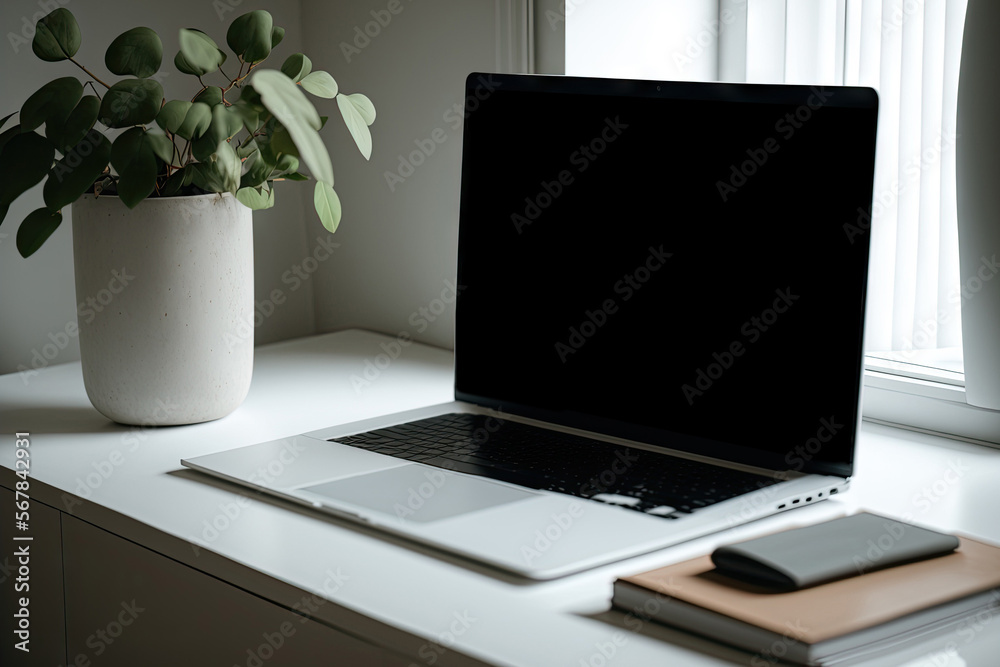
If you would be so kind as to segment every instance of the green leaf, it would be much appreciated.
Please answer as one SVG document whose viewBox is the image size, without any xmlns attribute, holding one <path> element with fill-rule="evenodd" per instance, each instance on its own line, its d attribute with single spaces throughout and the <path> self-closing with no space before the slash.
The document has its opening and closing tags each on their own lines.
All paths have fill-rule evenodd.
<svg viewBox="0 0 1000 667">
<path fill-rule="evenodd" d="M 187 168 L 187 167 L 177 170 L 168 178 L 164 185 L 160 190 L 161 197 L 166 197 L 175 196 L 181 189 Z"/>
<path fill-rule="evenodd" d="M 167 102 L 160 110 L 156 118 L 156 123 L 164 130 L 171 133 L 176 133 L 183 123 L 192 105 L 192 102 L 177 100 L 172 100 Z"/>
<path fill-rule="evenodd" d="M 274 190 L 265 186 L 260 186 L 256 187 L 242 187 L 236 191 L 236 199 L 252 210 L 258 210 L 270 208 L 274 206 Z"/>
<path fill-rule="evenodd" d="M 222 104 L 223 100 L 223 92 L 221 88 L 217 86 L 208 86 L 197 94 L 193 101 L 196 102 L 201 102 L 213 106 Z"/>
<path fill-rule="evenodd" d="M 0 128 L 2 128 L 5 123 L 18 112 L 15 111 L 1 119 L 0 120 Z"/>
<path fill-rule="evenodd" d="M 285 29 L 275 25 L 272 29 L 271 38 L 271 49 L 273 50 L 283 40 L 285 33 Z"/>
<path fill-rule="evenodd" d="M 270 130 L 268 134 L 264 135 L 269 141 L 265 151 L 269 154 L 275 164 L 281 155 L 289 155 L 299 157 L 299 151 L 291 135 L 287 129 L 277 121 L 272 121 L 274 125 L 270 125 Z"/>
<path fill-rule="evenodd" d="M 244 141 L 237 149 L 237 156 L 245 160 L 258 151 L 258 148 L 254 139 L 249 139 L 248 141 Z"/>
<path fill-rule="evenodd" d="M 133 127 L 117 137 L 112 148 L 111 161 L 119 175 L 117 188 L 119 197 L 131 210 L 154 191 L 158 168 L 155 151 L 146 131 L 138 127 Z"/>
<path fill-rule="evenodd" d="M 196 158 L 201 161 L 206 160 L 212 154 L 217 152 L 220 143 L 227 143 L 229 138 L 243 128 L 239 118 L 227 111 L 223 105 L 212 106 L 212 120 L 204 135 L 195 141 L 193 145 L 193 151 Z"/>
<path fill-rule="evenodd" d="M 365 121 L 366 125 L 371 126 L 374 122 L 376 118 L 376 111 L 373 104 L 368 97 L 360 93 L 355 93 L 346 96 L 351 101 L 355 108 Z"/>
<path fill-rule="evenodd" d="M 20 125 L 15 125 L 0 134 L 0 156 L 2 156 L 3 148 L 10 139 L 17 135 L 21 134 Z"/>
<path fill-rule="evenodd" d="M 232 106 L 229 107 L 219 106 L 220 113 L 217 114 L 213 107 L 213 121 L 218 120 L 219 124 L 224 128 L 224 134 L 227 139 L 231 138 L 243 129 L 243 120 L 240 114 L 236 112 Z"/>
<path fill-rule="evenodd" d="M 241 91 L 239 102 L 245 104 L 258 111 L 263 111 L 264 109 L 259 93 L 249 84 L 244 84 L 240 90 Z"/>
<path fill-rule="evenodd" d="M 244 62 L 254 63 L 264 60 L 270 53 L 272 41 L 272 33 L 273 21 L 269 12 L 262 10 L 255 10 L 240 16 L 233 20 L 227 32 L 227 42 L 230 47 Z"/>
<path fill-rule="evenodd" d="M 216 70 L 224 63 L 226 56 L 209 36 L 196 29 L 181 29 L 179 35 L 180 51 L 175 59 L 175 64 L 179 70 L 185 73 L 200 76 Z"/>
<path fill-rule="evenodd" d="M 282 72 L 296 83 L 300 81 L 311 72 L 312 64 L 309 58 L 301 53 L 296 53 L 289 56 L 281 67 Z"/>
<path fill-rule="evenodd" d="M 278 159 L 274 169 L 274 173 L 294 172 L 298 171 L 299 161 L 295 156 L 288 154 L 282 154 Z"/>
<path fill-rule="evenodd" d="M 183 122 L 178 128 L 175 133 L 185 139 L 191 140 L 202 136 L 209 126 L 212 118 L 212 108 L 203 103 L 197 102 L 192 104 L 186 114 Z"/>
<path fill-rule="evenodd" d="M 92 186 L 108 165 L 111 155 L 111 144 L 101 132 L 91 129 L 80 142 L 52 167 L 43 189 L 43 196 L 47 209 L 57 210 L 74 202 Z"/>
<path fill-rule="evenodd" d="M 19 196 L 42 180 L 49 171 L 54 157 L 54 148 L 50 142 L 35 132 L 20 133 L 10 139 L 4 147 L 4 160 L 0 161 L 0 203 L 8 206 Z M 10 157 L 16 155 L 16 160 Z"/>
<path fill-rule="evenodd" d="M 62 61 L 72 57 L 77 53 L 81 42 L 81 35 L 78 23 L 72 13 L 64 8 L 58 8 L 38 21 L 35 27 L 35 33 L 32 44 L 32 50 L 40 59 L 50 62 Z"/>
<path fill-rule="evenodd" d="M 22 221 L 16 236 L 16 246 L 22 257 L 26 258 L 36 252 L 58 227 L 63 219 L 61 213 L 44 208 L 34 210 Z"/>
<path fill-rule="evenodd" d="M 241 100 L 226 108 L 227 110 L 238 117 L 243 126 L 252 134 L 257 128 L 259 121 L 259 113 L 257 109 Z"/>
<path fill-rule="evenodd" d="M 241 162 L 228 142 L 221 142 L 218 147 L 217 151 L 210 156 L 208 160 L 193 164 L 193 181 L 198 187 L 213 192 L 227 192 L 236 193 L 240 185 Z"/>
<path fill-rule="evenodd" d="M 314 203 L 315 209 L 324 227 L 333 234 L 335 232 L 340 222 L 342 213 L 340 200 L 333 188 L 327 183 L 321 181 L 317 181 L 314 192 Z"/>
<path fill-rule="evenodd" d="M 150 130 L 146 134 L 146 140 L 151 146 L 155 154 L 166 164 L 171 164 L 173 160 L 174 150 L 174 146 L 171 140 L 165 135 L 157 131 Z"/>
<path fill-rule="evenodd" d="M 65 154 L 74 146 L 78 144 L 94 125 L 97 119 L 101 102 L 99 98 L 93 95 L 83 97 L 62 124 L 53 122 L 47 123 L 45 128 L 46 136 L 61 153 Z"/>
<path fill-rule="evenodd" d="M 336 99 L 345 122 L 361 153 L 366 159 L 370 159 L 372 148 L 372 138 L 364 116 L 349 96 L 339 94 Z"/>
<path fill-rule="evenodd" d="M 253 84 L 265 106 L 280 122 L 287 129 L 301 157 L 317 180 L 333 184 L 333 170 L 327 150 L 317 131 L 320 126 L 320 120 L 317 112 L 303 92 L 284 74 L 275 70 L 260 70 L 254 75 Z"/>
<path fill-rule="evenodd" d="M 63 77 L 49 82 L 44 85 L 27 99 L 22 106 L 20 112 L 20 122 L 23 132 L 33 131 L 44 123 L 51 122 L 61 124 L 67 117 L 81 99 L 83 92 L 83 85 L 74 77 Z"/>
<path fill-rule="evenodd" d="M 315 71 L 302 78 L 300 82 L 301 87 L 316 96 L 329 99 L 336 97 L 338 93 L 338 86 L 336 82 L 328 72 L 322 71 Z"/>
<path fill-rule="evenodd" d="M 274 163 L 269 161 L 267 157 L 262 152 L 258 152 L 248 166 L 246 172 L 241 176 L 240 187 L 256 187 L 265 182 L 274 169 Z"/>
<path fill-rule="evenodd" d="M 142 27 L 136 27 L 121 34 L 110 44 L 105 55 L 105 64 L 112 73 L 121 76 L 129 75 L 141 78 L 148 77 L 157 72 L 162 62 L 162 43 L 157 33 L 150 28 Z"/>
<path fill-rule="evenodd" d="M 156 118 L 160 110 L 163 97 L 162 87 L 157 81 L 150 79 L 126 79 L 114 84 L 105 94 L 102 101 L 99 116 L 102 123 L 111 128 L 119 128 L 150 123 Z"/>
<path fill-rule="evenodd" d="M 293 172 L 282 175 L 281 178 L 288 180 L 297 181 L 304 181 L 309 180 L 309 177 L 303 174 L 297 172 Z"/>
</svg>

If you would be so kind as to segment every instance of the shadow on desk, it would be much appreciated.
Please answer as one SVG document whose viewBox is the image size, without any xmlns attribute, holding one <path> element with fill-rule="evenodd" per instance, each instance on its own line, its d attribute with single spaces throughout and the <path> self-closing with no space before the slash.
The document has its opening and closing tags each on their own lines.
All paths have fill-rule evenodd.
<svg viewBox="0 0 1000 667">
<path fill-rule="evenodd" d="M 20 430 L 32 432 L 59 433 L 109 433 L 127 430 L 131 428 L 113 422 L 92 407 L 93 406 L 53 406 L 37 407 L 15 406 L 4 410 L 4 419 L 7 423 L 15 426 Z"/>
<path fill-rule="evenodd" d="M 210 486 L 282 508 L 340 528 L 349 530 L 397 547 L 465 569 L 516 586 L 535 586 L 545 583 L 518 576 L 468 559 L 464 559 L 448 552 L 398 537 L 389 533 L 331 515 L 321 511 L 261 492 L 256 492 L 246 487 L 207 475 L 191 469 L 184 468 L 168 472 L 167 475 L 196 483 Z M 210 546 L 199 544 L 200 548 L 211 550 Z"/>
</svg>

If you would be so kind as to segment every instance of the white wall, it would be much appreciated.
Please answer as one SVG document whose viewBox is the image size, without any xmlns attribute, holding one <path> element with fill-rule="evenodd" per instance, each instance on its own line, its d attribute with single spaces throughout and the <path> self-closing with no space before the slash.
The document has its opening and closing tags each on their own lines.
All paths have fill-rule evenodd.
<svg viewBox="0 0 1000 667">
<path fill-rule="evenodd" d="M 331 156 L 345 216 L 333 241 L 341 245 L 307 281 L 289 281 L 290 271 L 309 256 L 325 233 L 312 208 L 312 182 L 279 184 L 274 210 L 254 212 L 256 293 L 261 302 L 277 288 L 287 299 L 255 329 L 257 344 L 354 326 L 394 334 L 405 331 L 418 340 L 449 348 L 453 346 L 454 306 L 437 315 L 429 311 L 455 278 L 462 132 L 454 106 L 463 104 L 464 80 L 469 72 L 510 70 L 508 31 L 517 31 L 513 0 L 360 0 L 325 1 L 177 0 L 167 3 L 144 0 L 6 0 L 0 4 L 0 29 L 17 34 L 60 2 L 74 13 L 81 25 L 83 43 L 77 58 L 101 77 L 105 47 L 116 35 L 139 24 L 154 28 L 164 41 L 163 83 L 167 99 L 191 96 L 191 78 L 176 71 L 172 63 L 179 27 L 200 27 L 222 44 L 231 19 L 254 8 L 266 8 L 288 32 L 272 57 L 277 68 L 288 54 L 303 50 L 316 68 L 330 71 L 345 92 L 363 92 L 373 100 L 379 115 L 372 129 L 374 147 L 370 163 L 361 158 L 342 122 L 335 101 L 315 100 L 321 114 L 331 116 L 324 134 Z M 0 374 L 41 363 L 62 363 L 79 359 L 78 343 L 74 338 L 50 360 L 37 355 L 68 339 L 62 332 L 76 319 L 70 214 L 41 250 L 27 260 L 19 257 L 14 242 L 17 226 L 27 213 L 41 205 L 40 185 L 16 201 L 0 231 L 0 344 Z M 43 63 L 32 54 L 28 43 L 15 50 L 8 37 L 0 47 L 0 88 L 4 93 L 0 116 L 16 109 L 37 88 L 54 77 L 84 74 L 70 63 Z M 399 172 L 401 155 L 408 157 L 439 128 L 445 138 L 401 184 L 387 185 L 386 172 Z"/>
<path fill-rule="evenodd" d="M 328 68 L 345 92 L 363 92 L 371 98 L 379 114 L 372 130 L 374 145 L 370 163 L 361 157 L 339 119 L 334 103 L 321 106 L 320 114 L 330 113 L 333 127 L 326 135 L 334 163 L 336 186 L 345 212 L 336 236 L 342 246 L 337 260 L 321 266 L 316 284 L 316 323 L 323 332 L 357 326 L 394 334 L 405 331 L 419 340 L 444 347 L 453 347 L 453 305 L 439 315 L 424 316 L 420 309 L 436 308 L 447 282 L 455 280 L 462 134 L 452 107 L 463 104 L 465 78 L 471 71 L 495 71 L 508 61 L 496 32 L 506 30 L 507 4 L 498 0 L 399 0 L 398 5 L 387 0 L 302 1 L 305 43 L 314 64 Z M 387 184 L 386 173 L 399 172 L 401 155 L 407 158 L 423 144 L 429 153 L 435 129 L 444 137 L 429 156 L 416 155 L 418 164 L 402 183 Z M 367 29 L 373 36 L 357 37 Z M 396 14 L 387 13 L 390 6 L 398 10 Z"/>
<path fill-rule="evenodd" d="M 253 8 L 269 9 L 277 24 L 286 28 L 286 37 L 273 56 L 278 68 L 288 54 L 302 50 L 300 1 L 258 2 L 247 0 L 172 0 L 168 2 L 117 0 L 4 0 L 0 5 L 0 117 L 18 109 L 25 99 L 43 84 L 61 76 L 79 75 L 82 82 L 87 76 L 70 62 L 45 63 L 32 54 L 29 41 L 20 43 L 21 34 L 31 36 L 35 21 L 59 4 L 72 11 L 81 26 L 82 44 L 76 59 L 101 78 L 112 77 L 103 65 L 105 48 L 119 33 L 142 24 L 156 30 L 165 44 L 161 81 L 167 98 L 190 98 L 197 90 L 197 80 L 174 69 L 173 58 L 177 51 L 177 31 L 182 27 L 199 27 L 224 46 L 226 29 L 233 18 Z M 0 374 L 47 363 L 62 363 L 79 359 L 78 341 L 64 333 L 68 324 L 77 322 L 72 254 L 71 213 L 64 210 L 64 222 L 40 250 L 27 260 L 20 257 L 15 246 L 16 229 L 26 214 L 42 205 L 41 185 L 24 194 L 11 206 L 0 231 Z M 255 252 L 255 286 L 258 300 L 263 300 L 275 289 L 281 289 L 287 300 L 255 330 L 257 344 L 314 333 L 311 280 L 293 291 L 294 283 L 282 282 L 282 275 L 304 259 L 317 230 L 323 231 L 313 212 L 305 225 L 304 214 L 311 211 L 311 184 L 286 183 L 276 191 L 276 208 L 254 214 Z M 31 374 L 21 375 L 29 383 Z"/>
</svg>

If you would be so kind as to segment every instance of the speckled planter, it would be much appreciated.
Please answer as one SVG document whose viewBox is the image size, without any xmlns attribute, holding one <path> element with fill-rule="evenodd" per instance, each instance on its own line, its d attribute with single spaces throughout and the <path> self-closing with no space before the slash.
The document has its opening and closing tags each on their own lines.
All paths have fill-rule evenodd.
<svg viewBox="0 0 1000 667">
<path fill-rule="evenodd" d="M 232 412 L 242 403 L 249 389 L 253 363 L 253 267 L 252 212 L 229 194 L 146 199 L 131 211 L 115 197 L 85 195 L 72 205 L 73 240 L 80 347 L 85 389 L 96 410 L 118 423 L 141 425 L 179 425 L 215 420 Z"/>
</svg>

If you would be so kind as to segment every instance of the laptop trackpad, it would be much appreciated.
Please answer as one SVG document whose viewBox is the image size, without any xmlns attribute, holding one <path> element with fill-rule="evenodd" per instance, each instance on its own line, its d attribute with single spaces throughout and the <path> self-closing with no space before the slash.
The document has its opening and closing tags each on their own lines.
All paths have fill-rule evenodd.
<svg viewBox="0 0 1000 667">
<path fill-rule="evenodd" d="M 537 496 L 534 492 L 518 489 L 483 479 L 453 473 L 449 471 L 422 465 L 410 464 L 297 489 L 330 499 L 348 503 L 410 521 L 423 522 L 434 521 Z"/>
</svg>

